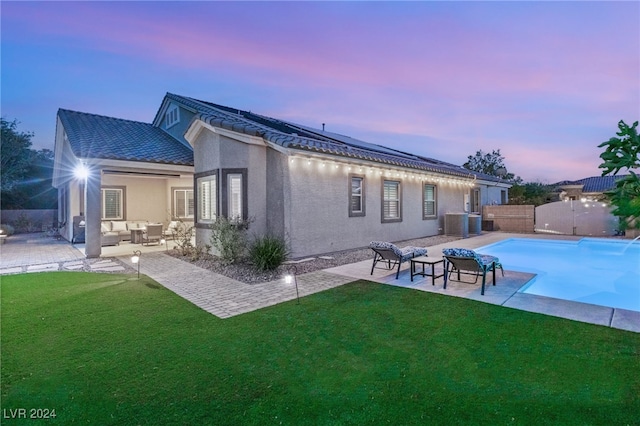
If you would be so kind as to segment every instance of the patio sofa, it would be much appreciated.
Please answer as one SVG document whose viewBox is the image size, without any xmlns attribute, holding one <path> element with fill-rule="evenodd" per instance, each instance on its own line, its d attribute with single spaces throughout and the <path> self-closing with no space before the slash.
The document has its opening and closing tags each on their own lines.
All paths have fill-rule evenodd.
<svg viewBox="0 0 640 426">
<path fill-rule="evenodd" d="M 117 235 L 120 241 L 131 241 L 131 228 L 139 228 L 146 227 L 149 221 L 143 220 L 128 220 L 126 221 L 102 221 L 101 226 L 101 233 L 104 238 L 102 239 L 110 242 L 114 242 L 114 236 Z M 107 243 L 102 245 L 108 245 Z"/>
</svg>

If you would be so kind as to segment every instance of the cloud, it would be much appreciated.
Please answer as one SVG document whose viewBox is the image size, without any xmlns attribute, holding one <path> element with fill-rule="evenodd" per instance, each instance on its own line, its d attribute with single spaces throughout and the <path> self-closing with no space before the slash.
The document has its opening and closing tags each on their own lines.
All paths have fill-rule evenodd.
<svg viewBox="0 0 640 426">
<path fill-rule="evenodd" d="M 40 96 L 53 80 L 57 82 L 56 95 L 72 98 L 52 102 L 77 105 L 77 109 L 101 113 L 112 111 L 135 119 L 152 118 L 165 90 L 320 127 L 322 123 L 359 138 L 461 164 L 478 149 L 503 149 L 513 173 L 557 175 L 598 168 L 590 158 L 599 154 L 591 148 L 614 133 L 618 119 L 635 120 L 640 114 L 640 34 L 637 26 L 620 26 L 620 17 L 640 13 L 638 3 L 528 2 L 497 3 L 421 2 L 412 3 L 306 2 L 131 2 L 10 3 L 3 3 L 3 50 L 30 56 L 29 83 L 21 82 L 21 94 L 8 85 L 5 99 Z M 3 63 L 3 78 L 20 75 L 13 64 L 21 58 Z M 50 72 L 40 77 L 39 64 Z"/>
</svg>

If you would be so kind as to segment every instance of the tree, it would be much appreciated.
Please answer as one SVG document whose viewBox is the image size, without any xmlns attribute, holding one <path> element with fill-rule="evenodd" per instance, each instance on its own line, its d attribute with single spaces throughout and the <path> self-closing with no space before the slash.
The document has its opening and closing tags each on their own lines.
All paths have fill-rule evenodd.
<svg viewBox="0 0 640 426">
<path fill-rule="evenodd" d="M 17 129 L 17 120 L 10 122 L 0 117 L 1 136 L 0 139 L 0 188 L 4 193 L 13 190 L 17 184 L 23 180 L 28 170 L 31 157 L 31 139 L 34 134 L 27 132 L 19 132 Z"/>
<path fill-rule="evenodd" d="M 624 168 L 630 174 L 616 181 L 615 188 L 605 193 L 613 207 L 612 213 L 620 218 L 621 229 L 635 228 L 640 230 L 640 180 L 638 176 L 632 169 L 640 169 L 640 140 L 637 129 L 638 121 L 634 122 L 630 127 L 621 119 L 618 124 L 619 131 L 615 134 L 619 137 L 613 137 L 599 145 L 600 148 L 605 147 L 605 151 L 599 156 L 604 162 L 598 166 L 603 169 L 602 176 L 609 175 L 615 175 Z"/>
<path fill-rule="evenodd" d="M 2 183 L 1 190 L 2 194 L 0 206 L 3 210 L 7 209 L 57 209 L 57 190 L 52 187 L 53 163 L 53 152 L 48 149 L 37 150 L 30 149 L 33 134 L 29 132 L 18 132 L 17 127 L 17 121 L 8 122 L 3 118 L 1 122 L 2 133 L 1 146 L 1 168 Z"/>
<path fill-rule="evenodd" d="M 504 159 L 499 150 L 494 150 L 490 153 L 486 153 L 481 150 L 476 152 L 475 156 L 468 156 L 468 161 L 462 165 L 464 168 L 489 175 L 499 177 L 507 181 L 515 183 L 521 183 L 522 181 L 521 177 L 516 177 L 513 173 L 509 173 L 504 163 Z"/>
<path fill-rule="evenodd" d="M 551 202 L 553 194 L 553 187 L 539 182 L 529 182 L 525 183 L 515 183 L 509 190 L 509 204 L 524 205 L 531 205 L 538 206 L 546 203 Z"/>
</svg>

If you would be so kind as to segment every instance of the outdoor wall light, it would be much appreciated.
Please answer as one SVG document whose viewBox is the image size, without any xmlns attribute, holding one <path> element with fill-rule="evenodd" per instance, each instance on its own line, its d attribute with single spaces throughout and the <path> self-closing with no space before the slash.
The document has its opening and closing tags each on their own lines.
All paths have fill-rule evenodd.
<svg viewBox="0 0 640 426">
<path fill-rule="evenodd" d="M 89 169 L 85 166 L 87 165 L 80 163 L 74 170 L 74 174 L 76 178 L 84 180 L 88 178 L 89 174 Z"/>
<path fill-rule="evenodd" d="M 133 252 L 133 256 L 131 258 L 132 263 L 133 263 L 137 265 L 137 276 L 139 280 L 140 274 L 140 262 L 141 252 L 140 250 L 136 250 Z"/>
<path fill-rule="evenodd" d="M 297 304 L 299 304 L 300 303 L 298 287 L 296 275 L 297 275 L 297 269 L 295 265 L 290 265 L 292 266 L 287 267 L 287 273 L 285 276 L 285 283 L 287 284 L 291 284 L 292 282 L 295 284 L 296 292 Z"/>
</svg>

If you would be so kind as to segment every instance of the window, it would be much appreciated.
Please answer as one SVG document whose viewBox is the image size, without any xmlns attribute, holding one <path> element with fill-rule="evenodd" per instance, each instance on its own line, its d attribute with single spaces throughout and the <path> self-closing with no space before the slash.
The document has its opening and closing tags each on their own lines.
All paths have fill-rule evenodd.
<svg viewBox="0 0 640 426">
<path fill-rule="evenodd" d="M 480 213 L 480 189 L 472 189 L 471 192 L 471 212 L 474 213 Z"/>
<path fill-rule="evenodd" d="M 102 219 L 108 219 L 117 220 L 124 219 L 124 188 L 120 187 L 114 187 L 110 188 L 102 188 L 102 214 L 101 212 Z"/>
<path fill-rule="evenodd" d="M 208 228 L 208 224 L 213 223 L 220 214 L 232 220 L 236 219 L 245 219 L 248 217 L 247 204 L 247 169 L 222 169 L 218 170 L 195 174 L 197 193 L 196 204 L 197 216 L 196 227 L 199 223 L 204 224 L 201 228 Z"/>
<path fill-rule="evenodd" d="M 172 194 L 173 200 L 173 211 L 172 216 L 175 218 L 194 218 L 194 194 L 192 189 L 184 188 L 172 188 L 173 190 Z"/>
<path fill-rule="evenodd" d="M 242 174 L 235 174 L 227 174 L 227 183 L 228 187 L 227 190 L 228 214 L 227 216 L 230 220 L 243 219 L 242 180 Z"/>
<path fill-rule="evenodd" d="M 231 220 L 243 220 L 248 218 L 248 192 L 247 169 L 222 169 L 221 196 L 222 214 Z"/>
<path fill-rule="evenodd" d="M 365 209 L 364 186 L 364 177 L 356 175 L 350 175 L 349 198 L 349 217 L 354 217 L 365 216 Z"/>
<path fill-rule="evenodd" d="M 437 218 L 436 188 L 436 185 L 424 184 L 423 187 L 423 219 L 432 219 Z"/>
<path fill-rule="evenodd" d="M 507 204 L 508 200 L 507 199 L 507 191 L 505 190 L 501 190 L 501 204 Z"/>
<path fill-rule="evenodd" d="M 175 105 L 170 105 L 165 115 L 165 124 L 166 128 L 170 128 L 171 127 L 179 122 L 179 110 L 177 106 Z"/>
<path fill-rule="evenodd" d="M 198 193 L 198 221 L 203 222 L 214 222 L 217 216 L 217 173 L 201 177 L 196 179 L 196 185 Z"/>
<path fill-rule="evenodd" d="M 383 180 L 382 197 L 383 201 L 382 206 L 382 222 L 396 222 L 402 220 L 401 209 L 401 186 L 399 181 Z"/>
</svg>

